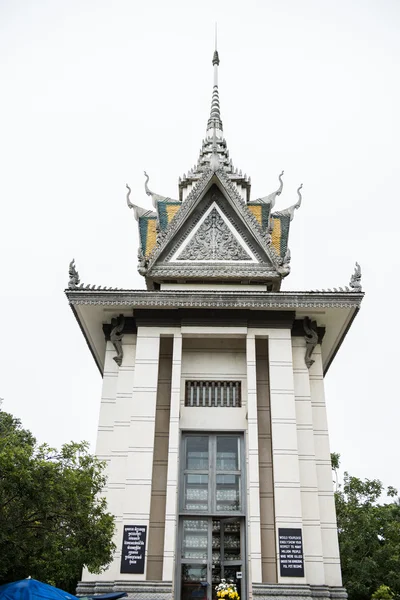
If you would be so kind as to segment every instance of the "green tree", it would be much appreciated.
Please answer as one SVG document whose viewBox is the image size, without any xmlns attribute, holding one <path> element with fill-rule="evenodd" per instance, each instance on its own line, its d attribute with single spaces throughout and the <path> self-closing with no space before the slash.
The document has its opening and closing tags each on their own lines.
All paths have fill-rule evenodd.
<svg viewBox="0 0 400 600">
<path fill-rule="evenodd" d="M 340 553 L 344 586 L 347 588 L 350 600 L 369 600 L 374 592 L 382 593 L 383 587 L 389 587 L 394 596 L 400 596 L 400 505 L 398 500 L 379 504 L 385 492 L 383 485 L 379 480 L 362 480 L 345 472 L 343 482 L 335 493 Z M 397 492 L 393 487 L 388 487 L 385 494 L 390 498 L 397 496 Z M 333 465 L 338 468 L 339 464 Z"/>
<path fill-rule="evenodd" d="M 114 529 L 114 517 L 107 512 L 106 501 L 100 495 L 105 483 L 104 466 L 97 458 L 89 454 L 87 443 L 67 443 L 58 451 L 46 445 L 38 445 L 31 433 L 23 429 L 20 421 L 0 408 L 0 584 L 31 576 L 39 580 L 56 585 L 73 593 L 84 565 L 93 573 L 99 573 L 110 563 L 115 546 L 112 541 Z"/>
<path fill-rule="evenodd" d="M 382 585 L 371 595 L 371 600 L 392 600 L 394 596 L 394 595 L 389 586 L 383 585 Z"/>
</svg>

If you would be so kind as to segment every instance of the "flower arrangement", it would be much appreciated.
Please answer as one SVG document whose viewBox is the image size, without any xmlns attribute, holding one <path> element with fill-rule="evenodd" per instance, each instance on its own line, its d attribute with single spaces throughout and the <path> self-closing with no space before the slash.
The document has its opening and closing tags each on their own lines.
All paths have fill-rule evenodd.
<svg viewBox="0 0 400 600">
<path fill-rule="evenodd" d="M 216 593 L 217 593 L 217 597 L 222 599 L 241 600 L 238 594 L 237 589 L 235 584 L 231 582 L 228 583 L 225 579 L 221 579 L 220 584 L 215 587 Z"/>
</svg>

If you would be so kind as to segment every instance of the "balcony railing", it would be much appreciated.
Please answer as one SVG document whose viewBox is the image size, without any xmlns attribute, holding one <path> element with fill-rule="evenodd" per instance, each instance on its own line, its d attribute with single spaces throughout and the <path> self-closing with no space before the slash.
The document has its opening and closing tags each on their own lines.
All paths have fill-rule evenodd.
<svg viewBox="0 0 400 600">
<path fill-rule="evenodd" d="M 192 407 L 241 407 L 241 381 L 186 381 L 185 406 Z"/>
</svg>

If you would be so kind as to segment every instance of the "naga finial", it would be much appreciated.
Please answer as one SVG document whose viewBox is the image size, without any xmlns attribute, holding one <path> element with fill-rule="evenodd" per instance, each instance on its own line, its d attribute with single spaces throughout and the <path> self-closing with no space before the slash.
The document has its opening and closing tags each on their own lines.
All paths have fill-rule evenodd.
<svg viewBox="0 0 400 600">
<path fill-rule="evenodd" d="M 78 286 L 80 282 L 80 278 L 77 270 L 75 264 L 75 259 L 72 259 L 72 260 L 69 265 L 69 277 L 68 288 L 70 289 L 74 289 Z"/>
<path fill-rule="evenodd" d="M 278 178 L 280 183 L 280 185 L 276 193 L 276 195 L 280 195 L 283 189 L 283 182 L 282 178 L 284 174 L 284 170 L 283 169 Z"/>
<path fill-rule="evenodd" d="M 362 291 L 361 278 L 361 268 L 358 262 L 356 262 L 354 272 L 351 276 L 351 277 L 349 285 L 351 289 L 355 292 L 360 292 Z"/>
<path fill-rule="evenodd" d="M 303 186 L 303 184 L 301 184 L 297 190 L 298 197 L 298 201 L 294 206 L 295 210 L 296 209 L 300 208 L 302 200 L 302 197 L 301 190 Z"/>
<path fill-rule="evenodd" d="M 126 187 L 128 191 L 126 197 L 128 208 L 132 209 L 134 206 L 130 201 L 131 188 L 129 187 L 128 183 L 126 183 Z"/>
<path fill-rule="evenodd" d="M 148 196 L 153 196 L 153 194 L 149 189 L 148 187 L 149 177 L 146 171 L 144 171 L 144 174 L 146 178 L 145 183 L 145 191 Z"/>
</svg>

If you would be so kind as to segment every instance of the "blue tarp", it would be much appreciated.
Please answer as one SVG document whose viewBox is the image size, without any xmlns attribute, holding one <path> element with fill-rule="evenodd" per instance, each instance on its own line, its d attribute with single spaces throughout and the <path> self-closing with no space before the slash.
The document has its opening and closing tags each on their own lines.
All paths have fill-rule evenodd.
<svg viewBox="0 0 400 600">
<path fill-rule="evenodd" d="M 0 600 L 77 600 L 77 597 L 60 589 L 38 581 L 34 579 L 25 579 L 0 586 Z"/>
</svg>

